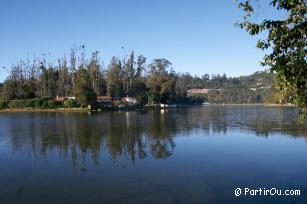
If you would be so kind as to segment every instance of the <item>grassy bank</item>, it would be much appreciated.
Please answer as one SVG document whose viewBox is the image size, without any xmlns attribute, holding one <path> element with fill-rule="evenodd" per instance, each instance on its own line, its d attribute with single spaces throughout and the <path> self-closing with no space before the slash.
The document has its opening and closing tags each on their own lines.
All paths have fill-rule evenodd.
<svg viewBox="0 0 307 204">
<path fill-rule="evenodd" d="M 66 108 L 50 109 L 39 109 L 23 108 L 18 108 L 14 109 L 4 109 L 0 110 L 0 113 L 13 112 L 88 112 L 91 111 L 87 108 Z"/>
</svg>

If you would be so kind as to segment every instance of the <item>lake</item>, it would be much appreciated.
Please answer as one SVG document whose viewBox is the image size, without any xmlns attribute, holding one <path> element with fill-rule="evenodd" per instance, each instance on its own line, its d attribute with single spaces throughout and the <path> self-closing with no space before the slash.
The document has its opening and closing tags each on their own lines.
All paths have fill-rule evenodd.
<svg viewBox="0 0 307 204">
<path fill-rule="evenodd" d="M 297 113 L 294 108 L 255 106 L 210 105 L 211 106 L 177 109 L 142 111 L 127 111 L 92 113 L 0 113 L 0 204 L 94 204 L 108 203 L 113 204 L 152 203 L 170 204 L 235 203 L 307 203 L 307 125 L 297 125 Z M 300 190 L 300 196 L 272 195 L 243 195 L 245 188 L 260 189 Z M 242 196 L 234 196 L 237 188 L 242 188 Z"/>
</svg>

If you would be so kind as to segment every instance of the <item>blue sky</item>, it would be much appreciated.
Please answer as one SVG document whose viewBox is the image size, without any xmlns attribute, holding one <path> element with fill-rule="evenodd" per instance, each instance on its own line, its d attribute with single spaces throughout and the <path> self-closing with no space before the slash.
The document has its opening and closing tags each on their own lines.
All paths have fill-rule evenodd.
<svg viewBox="0 0 307 204">
<path fill-rule="evenodd" d="M 0 66 L 8 67 L 19 59 L 34 58 L 32 57 L 50 53 L 51 59 L 56 60 L 64 55 L 69 56 L 70 49 L 73 44 L 80 45 L 85 45 L 88 57 L 92 51 L 99 51 L 104 64 L 108 64 L 112 56 L 122 56 L 134 50 L 136 55 L 142 54 L 150 60 L 154 58 L 165 58 L 172 62 L 175 72 L 189 72 L 194 75 L 225 73 L 230 76 L 246 75 L 264 69 L 258 64 L 264 54 L 256 48 L 256 38 L 250 37 L 246 32 L 235 27 L 234 24 L 242 15 L 232 0 L 122 0 L 97 1 L 91 0 L 86 1 L 36 0 L 1 0 L 0 13 Z M 0 69 L 0 82 L 7 77 L 7 71 Z M 125 47 L 124 51 L 121 47 Z"/>
</svg>

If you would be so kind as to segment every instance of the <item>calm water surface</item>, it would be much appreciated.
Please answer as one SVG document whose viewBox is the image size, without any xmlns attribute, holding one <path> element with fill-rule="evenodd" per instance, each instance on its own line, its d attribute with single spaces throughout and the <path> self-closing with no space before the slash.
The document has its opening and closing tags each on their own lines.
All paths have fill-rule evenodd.
<svg viewBox="0 0 307 204">
<path fill-rule="evenodd" d="M 296 124 L 297 113 L 294 109 L 256 106 L 209 106 L 184 109 L 161 110 L 142 112 L 110 112 L 90 114 L 84 113 L 0 113 L 0 204 L 96 204 L 107 203 L 121 204 L 144 203 L 180 204 L 187 203 L 195 204 L 206 203 L 307 203 L 307 125 L 301 126 Z M 234 196 L 234 191 L 237 187 L 255 189 L 260 188 L 301 189 L 301 196 Z"/>
</svg>

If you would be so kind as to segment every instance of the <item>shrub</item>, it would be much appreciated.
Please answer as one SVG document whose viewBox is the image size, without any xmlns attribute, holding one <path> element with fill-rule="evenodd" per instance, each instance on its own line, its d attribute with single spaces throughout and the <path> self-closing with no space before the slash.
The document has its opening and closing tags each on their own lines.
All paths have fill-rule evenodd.
<svg viewBox="0 0 307 204">
<path fill-rule="evenodd" d="M 35 103 L 34 99 L 26 99 L 28 100 L 24 100 L 24 106 L 27 108 L 33 108 L 35 105 L 34 101 Z"/>
<path fill-rule="evenodd" d="M 53 109 L 57 108 L 57 104 L 56 101 L 50 100 L 48 101 L 47 102 L 47 108 L 52 109 Z"/>
<path fill-rule="evenodd" d="M 59 108 L 64 108 L 64 103 L 60 101 L 55 101 L 56 107 Z"/>
<path fill-rule="evenodd" d="M 34 107 L 37 108 L 41 108 L 43 104 L 44 100 L 40 99 L 35 99 L 34 102 Z"/>
<path fill-rule="evenodd" d="M 20 108 L 24 108 L 25 106 L 25 101 L 23 100 L 13 100 L 8 102 L 8 107 L 12 109 Z"/>
<path fill-rule="evenodd" d="M 80 106 L 79 105 L 77 101 L 73 99 L 69 99 L 64 102 L 64 107 L 67 108 L 72 108 Z"/>
<path fill-rule="evenodd" d="M 41 107 L 43 109 L 47 109 L 48 107 L 48 101 L 43 101 Z"/>
<path fill-rule="evenodd" d="M 0 109 L 5 109 L 6 107 L 6 101 L 0 101 Z"/>
</svg>

